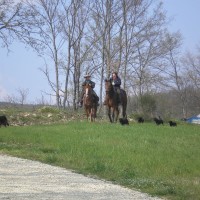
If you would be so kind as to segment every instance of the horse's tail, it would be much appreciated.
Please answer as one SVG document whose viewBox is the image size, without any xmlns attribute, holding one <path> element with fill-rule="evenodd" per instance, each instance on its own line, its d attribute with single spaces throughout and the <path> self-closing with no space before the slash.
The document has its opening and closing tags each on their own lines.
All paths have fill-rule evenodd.
<svg viewBox="0 0 200 200">
<path fill-rule="evenodd" d="M 127 94 L 125 90 L 124 89 L 120 89 L 121 91 L 121 95 L 123 99 L 127 106 Z"/>
<path fill-rule="evenodd" d="M 125 90 L 121 89 L 121 99 L 122 103 L 121 101 L 122 105 L 122 112 L 123 118 L 127 118 L 126 110 L 127 108 L 127 94 Z"/>
</svg>

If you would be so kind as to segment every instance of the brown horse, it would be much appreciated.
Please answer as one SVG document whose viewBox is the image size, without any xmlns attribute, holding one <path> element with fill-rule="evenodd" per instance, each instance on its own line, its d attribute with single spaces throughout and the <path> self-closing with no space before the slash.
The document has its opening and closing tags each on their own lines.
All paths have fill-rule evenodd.
<svg viewBox="0 0 200 200">
<path fill-rule="evenodd" d="M 114 87 L 111 82 L 111 81 L 106 79 L 105 82 L 106 98 L 106 102 L 108 114 L 109 119 L 111 123 L 116 122 L 117 122 L 119 114 L 119 105 L 117 93 L 115 92 Z M 122 115 L 124 119 L 128 116 L 126 116 L 127 100 L 127 95 L 125 91 L 126 90 L 120 89 L 121 101 L 122 111 Z"/>
<path fill-rule="evenodd" d="M 83 103 L 87 118 L 90 122 L 94 122 L 96 118 L 97 106 L 97 102 L 94 100 L 92 88 L 90 84 L 86 84 L 84 87 L 84 92 L 85 90 L 84 94 L 85 92 L 83 99 Z"/>
</svg>

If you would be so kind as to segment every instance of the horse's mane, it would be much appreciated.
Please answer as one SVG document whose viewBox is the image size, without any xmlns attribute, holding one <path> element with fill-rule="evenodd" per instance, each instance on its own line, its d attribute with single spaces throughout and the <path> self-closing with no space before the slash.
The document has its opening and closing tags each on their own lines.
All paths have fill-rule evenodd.
<svg viewBox="0 0 200 200">
<path fill-rule="evenodd" d="M 114 90 L 114 86 L 112 84 L 110 78 L 109 80 L 105 80 L 106 84 L 108 84 L 110 85 L 107 85 L 106 92 L 107 98 L 110 99 L 117 104 L 117 98 L 116 94 Z"/>
<path fill-rule="evenodd" d="M 110 84 L 109 87 L 110 89 L 105 92 L 114 92 L 114 88 L 110 79 L 106 79 L 105 82 Z"/>
</svg>

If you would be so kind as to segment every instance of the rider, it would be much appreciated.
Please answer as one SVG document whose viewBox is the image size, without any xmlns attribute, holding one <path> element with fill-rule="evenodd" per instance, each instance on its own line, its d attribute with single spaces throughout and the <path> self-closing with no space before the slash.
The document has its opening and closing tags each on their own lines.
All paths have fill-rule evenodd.
<svg viewBox="0 0 200 200">
<path fill-rule="evenodd" d="M 117 72 L 113 72 L 110 78 L 110 80 L 114 88 L 114 90 L 117 94 L 118 100 L 119 105 L 121 102 L 121 98 L 120 91 L 121 81 L 120 77 L 119 77 Z M 105 100 L 103 104 L 106 105 L 106 101 Z"/>
<path fill-rule="evenodd" d="M 85 93 L 84 88 L 84 86 L 88 83 L 90 84 L 92 89 L 92 93 L 94 98 L 97 103 L 97 106 L 99 106 L 99 102 L 98 104 L 99 98 L 96 93 L 93 89 L 95 86 L 95 82 L 91 81 L 91 76 L 88 74 L 87 74 L 84 76 L 85 80 L 82 84 L 82 90 L 79 103 L 79 106 L 82 107 L 83 103 L 83 98 Z"/>
</svg>

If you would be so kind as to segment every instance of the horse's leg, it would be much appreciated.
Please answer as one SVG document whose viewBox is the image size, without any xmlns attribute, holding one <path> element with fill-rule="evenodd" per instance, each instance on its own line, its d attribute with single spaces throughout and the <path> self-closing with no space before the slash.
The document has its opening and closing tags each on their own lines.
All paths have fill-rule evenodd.
<svg viewBox="0 0 200 200">
<path fill-rule="evenodd" d="M 115 112 L 116 113 L 115 118 L 115 122 L 119 121 L 118 120 L 119 113 L 119 109 L 120 108 L 116 107 Z"/>
<path fill-rule="evenodd" d="M 89 111 L 87 107 L 86 111 L 87 121 L 89 121 Z"/>
<path fill-rule="evenodd" d="M 93 118 L 92 107 L 90 110 L 90 122 L 93 122 Z"/>
<path fill-rule="evenodd" d="M 112 122 L 115 122 L 115 108 L 114 107 L 110 108 L 112 109 L 111 114 L 112 112 Z"/>
<path fill-rule="evenodd" d="M 121 107 L 122 111 L 122 116 L 124 119 L 127 118 L 126 110 L 127 106 L 127 100 L 125 99 L 122 103 L 122 109 Z"/>
<path fill-rule="evenodd" d="M 125 91 L 123 95 L 122 98 L 123 96 L 122 101 L 122 112 L 123 118 L 127 118 L 126 110 L 127 108 L 127 96 Z"/>
<path fill-rule="evenodd" d="M 88 121 L 88 116 L 87 109 L 85 106 L 85 111 L 87 119 Z"/>
<path fill-rule="evenodd" d="M 122 109 L 123 117 L 123 118 L 127 118 L 126 111 L 126 105 L 123 105 Z"/>
<path fill-rule="evenodd" d="M 90 107 L 89 112 L 90 122 L 94 121 L 93 120 L 92 115 L 92 107 Z"/>
<path fill-rule="evenodd" d="M 94 112 L 94 107 L 92 107 L 91 110 L 91 122 L 94 122 L 95 121 Z"/>
<path fill-rule="evenodd" d="M 94 122 L 94 115 L 92 110 L 91 115 L 91 122 Z"/>
<path fill-rule="evenodd" d="M 107 112 L 108 112 L 108 116 L 111 123 L 112 123 L 111 112 L 111 107 L 108 107 Z"/>
<path fill-rule="evenodd" d="M 93 120 L 95 123 L 96 116 L 97 108 L 96 105 L 93 109 L 93 113 L 92 111 L 93 115 Z"/>
<path fill-rule="evenodd" d="M 89 120 L 91 123 L 91 112 L 89 112 Z"/>
</svg>

